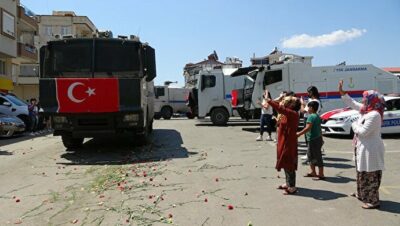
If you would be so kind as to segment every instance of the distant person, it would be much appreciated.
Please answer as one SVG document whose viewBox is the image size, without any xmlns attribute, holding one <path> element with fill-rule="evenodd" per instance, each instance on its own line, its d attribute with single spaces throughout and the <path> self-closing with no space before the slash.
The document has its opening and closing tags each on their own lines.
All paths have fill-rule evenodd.
<svg viewBox="0 0 400 226">
<path fill-rule="evenodd" d="M 271 99 L 271 95 L 268 91 L 268 93 L 265 92 L 263 95 L 263 99 L 261 103 L 260 102 L 261 106 L 260 127 L 260 134 L 257 138 L 256 140 L 258 141 L 262 141 L 263 139 L 263 134 L 265 129 L 265 125 L 267 126 L 267 130 L 268 136 L 266 139 L 268 141 L 272 141 L 271 135 L 272 129 L 272 122 L 271 124 L 273 112 L 271 105 L 270 107 L 266 100 L 267 98 Z"/>
<path fill-rule="evenodd" d="M 349 107 L 359 111 L 361 115 L 356 121 L 352 123 L 352 129 L 354 133 L 354 137 L 353 141 L 355 157 L 355 162 L 357 174 L 357 192 L 350 194 L 363 202 L 362 208 L 367 209 L 374 209 L 380 207 L 379 192 L 379 188 L 381 183 L 382 173 L 384 169 L 384 156 L 385 148 L 381 136 L 381 129 L 383 118 L 383 114 L 385 106 L 385 102 L 382 95 L 373 90 L 364 91 L 363 93 L 362 104 L 352 99 L 343 89 L 343 81 L 340 81 L 338 88 L 344 102 Z"/>
<path fill-rule="evenodd" d="M 298 137 L 306 133 L 306 138 L 308 142 L 307 157 L 310 163 L 310 168 L 311 172 L 306 174 L 305 177 L 313 177 L 319 180 L 325 180 L 323 162 L 321 149 L 323 144 L 322 134 L 321 129 L 321 119 L 317 113 L 317 109 L 319 108 L 319 103 L 316 101 L 311 101 L 307 104 L 308 114 L 307 120 L 303 130 L 297 133 Z M 318 167 L 318 175 L 316 172 L 316 167 Z"/>
<path fill-rule="evenodd" d="M 31 135 L 35 135 L 36 130 L 38 125 L 38 112 L 39 110 L 36 101 L 38 101 L 34 98 L 32 98 L 30 99 L 30 103 L 28 106 L 30 121 L 30 129 Z"/>
<path fill-rule="evenodd" d="M 283 194 L 288 195 L 293 194 L 297 192 L 296 183 L 296 174 L 298 158 L 297 141 L 297 137 L 296 135 L 299 119 L 298 111 L 300 110 L 300 102 L 298 98 L 289 96 L 283 98 L 282 102 L 275 101 L 268 98 L 267 103 L 281 115 L 279 121 L 278 131 L 277 154 L 277 159 L 276 168 L 279 172 L 283 168 L 285 172 L 286 182 L 285 184 L 279 186 L 278 188 L 284 190 Z"/>
</svg>

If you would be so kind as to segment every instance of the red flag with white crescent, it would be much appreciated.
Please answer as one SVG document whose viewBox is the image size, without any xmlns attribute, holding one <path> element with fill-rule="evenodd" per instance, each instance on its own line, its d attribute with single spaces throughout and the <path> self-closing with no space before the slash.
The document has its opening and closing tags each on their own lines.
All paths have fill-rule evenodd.
<svg viewBox="0 0 400 226">
<path fill-rule="evenodd" d="M 98 78 L 94 79 L 90 78 L 60 78 L 56 79 L 58 110 L 61 113 L 80 113 L 99 112 L 97 113 L 106 112 L 117 112 L 119 109 L 119 86 L 118 79 L 114 78 Z"/>
</svg>

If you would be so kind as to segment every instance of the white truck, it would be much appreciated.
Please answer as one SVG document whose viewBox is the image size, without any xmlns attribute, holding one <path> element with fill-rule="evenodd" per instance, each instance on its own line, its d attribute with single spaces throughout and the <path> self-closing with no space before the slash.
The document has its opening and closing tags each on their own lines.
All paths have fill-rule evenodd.
<svg viewBox="0 0 400 226">
<path fill-rule="evenodd" d="M 232 116 L 238 116 L 237 112 L 232 109 L 231 98 L 231 91 L 243 87 L 244 83 L 244 76 L 232 77 L 229 75 L 237 69 L 229 68 L 219 68 L 217 69 L 200 71 L 196 77 L 195 88 L 192 89 L 188 99 L 188 105 L 191 109 L 192 115 L 202 118 L 210 116 L 213 124 L 220 126 L 226 125 L 231 115 Z"/>
<path fill-rule="evenodd" d="M 186 100 L 189 94 L 190 89 L 182 88 L 173 88 L 166 86 L 155 86 L 154 90 L 155 90 L 154 110 L 155 112 L 154 119 L 158 119 L 162 118 L 168 120 L 176 113 L 188 115 L 190 111 L 189 107 L 186 104 Z"/>
<path fill-rule="evenodd" d="M 242 68 L 233 73 L 232 76 L 238 76 L 247 75 L 246 83 L 242 88 L 232 92 L 233 104 L 243 118 L 252 111 L 260 111 L 260 106 L 256 103 L 261 100 L 265 88 L 269 90 L 273 98 L 278 97 L 281 92 L 285 90 L 293 91 L 298 97 L 302 96 L 307 98 L 307 88 L 312 85 L 318 88 L 320 95 L 322 107 L 322 112 L 326 112 L 335 109 L 344 107 L 337 88 L 339 80 L 344 80 L 346 91 L 354 98 L 361 98 L 364 90 L 376 89 L 383 94 L 396 93 L 400 93 L 400 79 L 394 75 L 370 64 L 364 65 L 344 65 L 315 67 L 311 66 L 311 61 L 307 62 L 288 60 L 286 60 L 269 65 L 261 66 L 254 66 L 246 68 Z"/>
</svg>

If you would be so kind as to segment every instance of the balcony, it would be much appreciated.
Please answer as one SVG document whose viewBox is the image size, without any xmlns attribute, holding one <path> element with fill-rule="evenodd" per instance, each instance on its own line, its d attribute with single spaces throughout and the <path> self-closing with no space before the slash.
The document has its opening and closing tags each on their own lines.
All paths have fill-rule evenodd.
<svg viewBox="0 0 400 226">
<path fill-rule="evenodd" d="M 30 29 L 23 27 L 27 30 L 38 31 L 38 24 L 34 17 L 32 16 L 28 16 L 26 12 L 25 13 L 25 8 L 22 6 L 18 6 L 18 17 L 19 21 L 21 21 L 30 28 Z"/>
<path fill-rule="evenodd" d="M 24 58 L 28 60 L 28 61 L 37 62 L 38 60 L 38 55 L 37 50 L 34 46 L 27 44 L 22 43 L 18 43 L 17 54 L 18 52 L 18 57 Z"/>
</svg>

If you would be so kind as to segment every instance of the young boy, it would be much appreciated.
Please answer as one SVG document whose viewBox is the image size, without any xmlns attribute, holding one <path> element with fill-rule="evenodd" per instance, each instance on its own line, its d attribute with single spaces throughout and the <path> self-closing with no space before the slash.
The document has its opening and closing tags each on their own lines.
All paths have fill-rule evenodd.
<svg viewBox="0 0 400 226">
<path fill-rule="evenodd" d="M 314 180 L 325 180 L 323 165 L 322 154 L 321 150 L 323 143 L 322 135 L 321 130 L 321 119 L 317 113 L 316 113 L 319 107 L 319 103 L 315 101 L 312 101 L 307 104 L 308 110 L 309 115 L 307 119 L 305 128 L 301 131 L 297 133 L 298 137 L 306 133 L 306 138 L 309 144 L 307 150 L 307 154 L 310 165 L 311 172 L 305 175 L 305 177 L 315 177 Z M 318 175 L 316 172 L 316 167 L 318 167 Z"/>
</svg>

